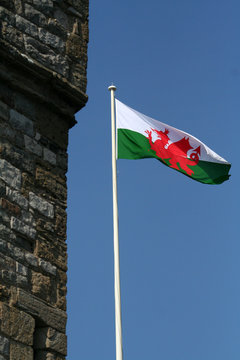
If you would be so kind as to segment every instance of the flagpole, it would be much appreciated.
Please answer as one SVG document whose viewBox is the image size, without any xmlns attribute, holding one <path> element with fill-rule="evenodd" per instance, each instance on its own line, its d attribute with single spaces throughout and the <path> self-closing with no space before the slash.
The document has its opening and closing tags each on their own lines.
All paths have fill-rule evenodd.
<svg viewBox="0 0 240 360">
<path fill-rule="evenodd" d="M 123 360 L 122 347 L 122 335 L 121 312 L 121 304 L 120 281 L 120 276 L 119 253 L 118 214 L 117 195 L 117 182 L 116 159 L 116 138 L 115 115 L 115 100 L 114 93 L 116 90 L 116 86 L 112 85 L 107 88 L 111 93 L 111 119 L 112 141 L 112 173 L 113 195 L 113 220 L 114 242 L 114 283 L 115 305 L 115 325 L 116 347 L 116 360 Z"/>
</svg>

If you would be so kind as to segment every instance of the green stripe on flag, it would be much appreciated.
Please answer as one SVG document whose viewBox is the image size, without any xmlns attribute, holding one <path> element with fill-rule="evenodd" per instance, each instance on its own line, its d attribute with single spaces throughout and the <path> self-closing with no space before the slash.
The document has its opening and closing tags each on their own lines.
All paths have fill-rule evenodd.
<svg viewBox="0 0 240 360">
<path fill-rule="evenodd" d="M 148 138 L 141 134 L 131 130 L 123 129 L 118 129 L 118 159 L 136 159 L 151 158 L 155 158 L 160 161 L 165 165 L 169 166 L 170 164 L 168 159 L 164 159 L 165 161 L 156 156 L 155 151 L 151 149 Z M 179 164 L 179 171 L 193 179 L 206 184 L 220 184 L 225 181 L 228 180 L 230 175 L 228 175 L 231 165 L 229 164 L 213 162 L 203 161 L 200 160 L 197 165 L 190 166 L 188 167 L 194 171 L 194 174 L 190 177 L 185 171 L 181 169 Z"/>
</svg>

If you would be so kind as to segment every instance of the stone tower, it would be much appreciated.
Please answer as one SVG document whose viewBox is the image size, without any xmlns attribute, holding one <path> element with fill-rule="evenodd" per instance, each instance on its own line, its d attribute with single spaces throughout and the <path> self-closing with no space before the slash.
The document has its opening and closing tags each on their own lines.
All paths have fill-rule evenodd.
<svg viewBox="0 0 240 360">
<path fill-rule="evenodd" d="M 66 329 L 66 275 L 67 267 L 66 222 L 67 191 L 66 184 L 68 131 L 75 123 L 74 114 L 86 104 L 86 78 L 88 31 L 88 0 L 0 0 L 0 360 L 64 360 L 67 352 Z"/>
</svg>

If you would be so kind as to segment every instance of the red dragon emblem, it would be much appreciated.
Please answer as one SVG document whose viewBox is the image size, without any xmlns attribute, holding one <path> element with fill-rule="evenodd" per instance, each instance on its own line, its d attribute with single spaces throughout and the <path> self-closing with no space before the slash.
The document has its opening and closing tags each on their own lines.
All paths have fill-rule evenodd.
<svg viewBox="0 0 240 360">
<path fill-rule="evenodd" d="M 180 140 L 176 142 L 171 143 L 168 136 L 169 130 L 165 129 L 165 132 L 154 129 L 150 129 L 153 131 L 146 130 L 145 132 L 148 136 L 149 143 L 151 148 L 161 160 L 172 168 L 179 170 L 184 170 L 190 177 L 194 174 L 193 170 L 189 168 L 189 165 L 194 166 L 198 164 L 199 160 L 200 150 L 200 146 L 195 149 L 191 146 L 189 142 L 189 138 L 184 137 Z M 152 131 L 157 134 L 158 139 L 154 143 L 152 140 Z M 189 158 L 187 153 L 193 148 Z"/>
</svg>

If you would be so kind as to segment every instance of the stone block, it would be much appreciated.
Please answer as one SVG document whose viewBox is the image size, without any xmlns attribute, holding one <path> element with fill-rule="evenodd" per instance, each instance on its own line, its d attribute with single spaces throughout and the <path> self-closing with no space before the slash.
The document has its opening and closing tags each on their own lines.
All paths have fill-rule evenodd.
<svg viewBox="0 0 240 360">
<path fill-rule="evenodd" d="M 47 63 L 47 61 L 51 61 L 53 62 L 56 55 L 56 53 L 48 47 L 37 40 L 32 38 L 32 37 L 25 35 L 24 34 L 25 46 L 25 47 L 29 55 L 33 56 L 32 57 L 37 59 L 38 61 L 43 62 Z M 41 57 L 37 58 L 37 54 L 38 52 L 40 56 L 41 54 Z M 44 61 L 41 61 L 41 58 L 44 59 Z M 45 57 L 43 56 L 45 53 Z"/>
<path fill-rule="evenodd" d="M 25 15 L 28 20 L 33 23 L 34 23 L 39 26 L 45 26 L 47 22 L 46 16 L 42 13 L 30 5 L 26 3 L 25 6 Z"/>
<path fill-rule="evenodd" d="M 9 255 L 18 261 L 24 261 L 24 252 L 20 249 L 11 243 L 9 243 L 7 244 L 8 250 Z"/>
<path fill-rule="evenodd" d="M 9 225 L 9 217 L 6 211 L 4 210 L 0 207 L 0 222 L 7 223 L 5 224 Z"/>
<path fill-rule="evenodd" d="M 24 44 L 23 43 L 23 34 L 14 27 L 9 25 L 7 22 L 3 22 L 2 24 L 1 31 L 1 37 L 6 41 L 12 44 L 16 47 L 22 49 L 23 49 Z"/>
<path fill-rule="evenodd" d="M 0 336 L 0 354 L 7 355 L 8 357 L 9 353 L 9 340 L 5 337 L 1 335 Z"/>
<path fill-rule="evenodd" d="M 14 14 L 6 9 L 5 7 L 1 6 L 0 7 L 0 16 L 1 22 L 7 22 L 9 25 L 14 26 L 15 24 L 15 18 Z M 4 0 L 7 2 L 10 0 Z M 5 3 L 4 5 L 6 6 Z"/>
<path fill-rule="evenodd" d="M 22 168 L 23 158 L 22 150 L 18 148 L 5 139 L 1 139 L 0 142 L 0 157 L 3 158 L 17 168 L 21 169 Z"/>
<path fill-rule="evenodd" d="M 42 156 L 42 147 L 37 141 L 30 137 L 26 135 L 24 135 L 24 138 L 25 148 L 29 151 L 39 156 Z"/>
<path fill-rule="evenodd" d="M 35 321 L 33 317 L 26 313 L 8 305 L 4 303 L 0 303 L 0 324 L 1 332 L 6 335 L 15 340 L 27 345 L 33 345 L 33 335 L 35 327 Z"/>
<path fill-rule="evenodd" d="M 22 51 L 24 49 L 23 34 L 18 30 L 14 27 L 8 25 L 8 23 L 4 22 L 2 24 L 1 32 L 1 36 L 4 40 L 12 45 L 16 48 L 21 50 Z"/>
<path fill-rule="evenodd" d="M 14 188 L 19 189 L 21 186 L 21 173 L 19 169 L 11 165 L 10 163 L 3 159 L 0 159 L 0 178 L 10 186 Z"/>
<path fill-rule="evenodd" d="M 44 160 L 45 160 L 52 164 L 52 165 L 56 165 L 56 154 L 50 150 L 46 148 L 44 148 L 43 151 L 43 156 Z"/>
<path fill-rule="evenodd" d="M 32 254 L 30 253 L 25 253 L 25 259 L 28 264 L 34 267 L 37 267 L 38 265 L 38 258 Z"/>
<path fill-rule="evenodd" d="M 51 288 L 51 279 L 47 276 L 43 275 L 43 274 L 38 272 L 32 271 L 32 293 L 36 296 L 40 298 L 49 302 L 51 302 L 52 289 Z"/>
<path fill-rule="evenodd" d="M 60 354 L 65 355 L 67 355 L 67 338 L 65 334 L 59 332 L 52 328 L 48 327 L 44 328 L 40 328 L 36 329 L 34 341 L 34 348 L 37 349 L 49 350 L 53 350 Z"/>
<path fill-rule="evenodd" d="M 42 28 L 39 28 L 38 32 L 39 40 L 46 45 L 58 50 L 59 52 L 63 52 L 65 48 L 65 44 L 60 37 L 49 32 Z"/>
<path fill-rule="evenodd" d="M 16 286 L 19 287 L 26 289 L 29 289 L 29 285 L 28 278 L 19 274 L 16 274 Z"/>
<path fill-rule="evenodd" d="M 49 238 L 49 241 L 54 241 L 56 234 L 54 234 L 54 228 L 55 230 L 54 223 L 47 221 L 45 220 L 47 219 L 38 218 L 37 220 L 37 224 L 36 228 L 37 232 L 43 236 L 44 237 Z"/>
<path fill-rule="evenodd" d="M 0 206 L 8 212 L 9 212 L 13 214 L 16 216 L 20 215 L 21 211 L 20 207 L 12 203 L 4 198 L 0 198 Z"/>
<path fill-rule="evenodd" d="M 24 34 L 24 38 L 25 48 L 28 54 L 46 67 L 47 67 L 57 72 L 65 77 L 69 76 L 68 75 L 69 67 L 68 63 L 67 58 L 63 56 L 60 54 L 58 54 L 49 47 L 38 41 Z"/>
<path fill-rule="evenodd" d="M 6 140 L 4 139 L 5 140 L 1 140 L 0 153 L 1 153 L 0 157 L 5 159 L 5 160 L 10 162 L 12 165 L 16 167 L 16 168 L 23 169 L 29 172 L 34 172 L 35 168 L 34 160 L 32 154 L 29 154 L 20 149 L 19 147 L 15 146 Z"/>
<path fill-rule="evenodd" d="M 16 13 L 19 14 L 23 14 L 23 2 L 20 0 L 14 0 L 15 10 Z"/>
<path fill-rule="evenodd" d="M 65 312 L 51 306 L 42 301 L 33 295 L 32 295 L 21 289 L 12 289 L 12 301 L 16 306 L 25 311 L 36 318 L 40 320 L 48 326 L 53 328 L 61 332 L 65 332 L 66 324 L 67 317 Z"/>
<path fill-rule="evenodd" d="M 27 97 L 27 96 L 19 92 L 15 92 L 14 95 L 14 106 L 15 110 L 29 118 L 33 120 L 37 119 L 36 118 L 36 114 L 38 111 L 37 107 L 38 107 L 37 103 L 32 99 Z M 37 32 L 37 38 L 38 36 L 38 30 Z"/>
<path fill-rule="evenodd" d="M 12 189 L 7 186 L 6 189 L 6 194 L 8 198 L 12 201 L 17 203 L 20 207 L 26 210 L 28 210 L 28 201 L 19 191 L 15 190 Z"/>
<path fill-rule="evenodd" d="M 41 167 L 37 167 L 36 170 L 36 180 L 39 185 L 44 188 L 51 192 L 52 195 L 56 198 L 64 202 L 66 202 L 67 198 L 67 191 L 66 186 L 65 179 L 63 179 L 49 171 L 47 171 Z"/>
<path fill-rule="evenodd" d="M 54 19 L 56 19 L 56 21 L 60 24 L 61 24 L 62 27 L 69 32 L 70 28 L 69 23 L 69 19 L 66 13 L 58 7 L 57 7 L 54 12 Z"/>
<path fill-rule="evenodd" d="M 66 43 L 66 51 L 67 55 L 73 58 L 78 59 L 82 58 L 82 53 L 83 55 L 82 48 L 82 42 L 81 37 L 75 34 L 70 34 Z"/>
<path fill-rule="evenodd" d="M 14 271 L 10 270 L 1 270 L 0 274 L 0 278 L 1 278 L 3 282 L 13 285 L 17 284 L 16 283 L 16 273 Z"/>
<path fill-rule="evenodd" d="M 54 209 L 53 205 L 48 202 L 40 197 L 31 192 L 29 194 L 29 203 L 32 208 L 38 211 L 45 216 L 49 218 L 53 218 L 54 216 Z"/>
<path fill-rule="evenodd" d="M 18 112 L 13 109 L 11 109 L 10 112 L 10 124 L 15 128 L 18 130 L 19 130 L 28 135 L 33 137 L 34 133 L 34 126 L 32 121 L 28 118 Z"/>
<path fill-rule="evenodd" d="M 33 348 L 29 346 L 28 346 L 13 342 L 11 342 L 10 347 L 10 360 L 32 360 L 34 359 Z"/>
<path fill-rule="evenodd" d="M 53 5 L 53 1 L 51 0 L 32 0 L 33 5 L 39 10 L 44 13 L 44 14 L 49 16 L 52 15 Z"/>
<path fill-rule="evenodd" d="M 24 210 L 22 210 L 21 220 L 25 223 L 35 228 L 36 224 L 35 218 L 34 217 L 32 213 L 33 210 L 31 208 L 29 212 Z"/>
<path fill-rule="evenodd" d="M 38 238 L 36 241 L 36 245 L 34 253 L 35 255 L 40 257 L 61 269 L 65 271 L 67 270 L 67 261 L 66 244 L 58 242 L 53 243 L 48 240 L 38 236 Z"/>
<path fill-rule="evenodd" d="M 16 262 L 16 272 L 24 276 L 28 276 L 28 268 L 22 264 L 18 262 Z"/>
<path fill-rule="evenodd" d="M 47 27 L 46 27 L 49 31 L 50 32 L 60 37 L 64 40 L 66 40 L 67 36 L 67 32 L 65 28 L 56 20 L 58 19 L 53 18 L 49 18 L 48 20 Z"/>
<path fill-rule="evenodd" d="M 38 36 L 38 27 L 34 24 L 22 17 L 23 16 L 16 15 L 16 25 L 17 29 L 18 29 L 24 33 L 25 33 L 32 36 L 37 38 Z"/>
<path fill-rule="evenodd" d="M 48 262 L 40 258 L 39 258 L 38 262 L 40 267 L 46 272 L 54 276 L 56 276 L 56 272 L 57 270 L 56 266 L 55 266 Z"/>
<path fill-rule="evenodd" d="M 15 262 L 12 258 L 7 256 L 3 254 L 1 254 L 0 259 L 0 268 L 8 271 L 10 270 L 15 271 Z"/>
<path fill-rule="evenodd" d="M 36 230 L 32 227 L 24 223 L 18 219 L 14 217 L 11 217 L 11 224 L 10 222 L 11 229 L 12 229 L 32 239 L 35 239 L 36 235 Z"/>
<path fill-rule="evenodd" d="M 9 241 L 10 240 L 14 241 L 16 239 L 16 235 L 6 226 L 5 225 L 0 223 L 0 229 L 1 239 Z"/>
</svg>

